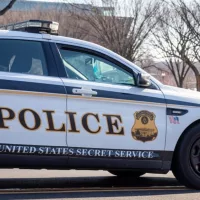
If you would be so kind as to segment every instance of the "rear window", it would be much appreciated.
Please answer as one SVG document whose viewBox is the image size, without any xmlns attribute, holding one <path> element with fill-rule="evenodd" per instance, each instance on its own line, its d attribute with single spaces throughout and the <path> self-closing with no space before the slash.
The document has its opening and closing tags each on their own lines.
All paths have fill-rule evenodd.
<svg viewBox="0 0 200 200">
<path fill-rule="evenodd" d="M 47 67 L 45 59 L 45 57 L 42 45 L 40 42 L 31 41 L 17 40 L 0 40 L 0 71 L 6 72 L 19 73 L 37 75 L 48 75 Z"/>
</svg>

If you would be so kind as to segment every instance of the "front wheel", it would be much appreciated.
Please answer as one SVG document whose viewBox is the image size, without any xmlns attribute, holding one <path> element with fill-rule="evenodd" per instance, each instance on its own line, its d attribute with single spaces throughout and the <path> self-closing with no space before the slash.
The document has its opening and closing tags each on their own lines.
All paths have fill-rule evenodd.
<svg viewBox="0 0 200 200">
<path fill-rule="evenodd" d="M 200 125 L 197 125 L 185 133 L 178 144 L 175 151 L 172 163 L 172 170 L 175 176 L 179 182 L 190 188 L 196 189 L 200 189 Z"/>
<path fill-rule="evenodd" d="M 120 171 L 116 170 L 111 170 L 107 171 L 114 175 L 122 177 L 131 177 L 136 178 L 141 176 L 145 174 L 145 172 L 135 171 L 124 171 L 118 170 Z"/>
</svg>

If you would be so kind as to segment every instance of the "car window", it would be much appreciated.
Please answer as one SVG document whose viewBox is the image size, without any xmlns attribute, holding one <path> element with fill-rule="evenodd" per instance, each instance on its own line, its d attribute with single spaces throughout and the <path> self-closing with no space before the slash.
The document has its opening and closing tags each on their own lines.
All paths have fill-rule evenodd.
<svg viewBox="0 0 200 200">
<path fill-rule="evenodd" d="M 120 84 L 135 85 L 133 74 L 127 71 L 113 63 L 101 57 L 88 53 L 78 51 L 70 50 L 65 49 L 61 48 L 60 51 L 64 66 L 69 78 L 76 79 L 86 80 L 91 81 L 109 83 L 116 84 Z"/>
<path fill-rule="evenodd" d="M 7 40 L 0 40 L 0 71 L 18 73 L 28 74 L 39 75 L 48 75 L 48 73 L 44 54 L 42 46 L 43 45 L 39 42 L 32 41 L 14 40 L 9 40 L 5 39 Z"/>
</svg>

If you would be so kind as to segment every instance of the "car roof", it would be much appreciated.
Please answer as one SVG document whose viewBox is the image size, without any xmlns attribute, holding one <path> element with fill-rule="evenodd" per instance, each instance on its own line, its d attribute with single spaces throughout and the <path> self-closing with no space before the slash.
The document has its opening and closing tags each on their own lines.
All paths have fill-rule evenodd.
<svg viewBox="0 0 200 200">
<path fill-rule="evenodd" d="M 97 51 L 104 54 L 109 56 L 128 66 L 133 69 L 136 73 L 140 72 L 142 73 L 146 73 L 145 71 L 133 63 L 121 56 L 106 48 L 94 43 L 78 39 L 60 36 L 45 34 L 32 33 L 17 31 L 4 30 L 0 30 L 0 38 L 22 39 L 28 40 L 45 41 L 53 42 L 71 45 L 85 48 Z M 161 83 L 153 77 L 151 75 L 151 78 L 156 84 L 161 85 Z"/>
<path fill-rule="evenodd" d="M 138 72 L 143 70 L 136 65 L 119 55 L 108 49 L 97 44 L 90 42 L 78 39 L 60 36 L 45 34 L 32 33 L 17 31 L 4 30 L 0 30 L 0 38 L 22 39 L 31 40 L 42 41 L 46 41 L 59 43 L 71 45 L 85 48 L 97 51 L 104 54 L 109 56 L 130 67 L 135 71 L 135 70 Z"/>
<path fill-rule="evenodd" d="M 45 41 L 61 43 L 66 44 L 72 44 L 76 46 L 82 46 L 87 47 L 92 49 L 96 49 L 100 50 L 100 49 L 104 51 L 112 53 L 111 52 L 111 51 L 97 44 L 95 44 L 91 42 L 89 42 L 82 40 L 68 37 L 60 36 L 45 34 L 31 33 L 18 31 L 0 30 L 0 38 L 18 38 L 34 40 L 41 40 Z"/>
</svg>

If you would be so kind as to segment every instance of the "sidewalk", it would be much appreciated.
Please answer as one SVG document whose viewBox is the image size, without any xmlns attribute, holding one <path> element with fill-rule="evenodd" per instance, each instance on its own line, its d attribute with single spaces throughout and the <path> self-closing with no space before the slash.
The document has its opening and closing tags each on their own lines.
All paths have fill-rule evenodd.
<svg viewBox="0 0 200 200">
<path fill-rule="evenodd" d="M 47 170 L 43 169 L 41 170 L 34 170 L 16 169 L 0 169 L 0 178 L 45 178 L 64 177 L 82 177 L 107 176 L 112 176 L 109 172 L 100 170 L 99 171 L 79 170 Z M 174 177 L 172 173 L 170 172 L 167 174 L 147 174 L 143 176 L 154 177 Z"/>
</svg>

